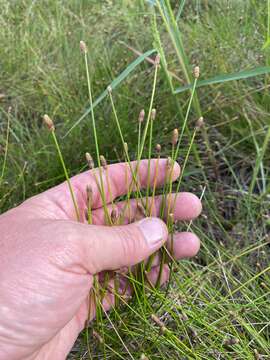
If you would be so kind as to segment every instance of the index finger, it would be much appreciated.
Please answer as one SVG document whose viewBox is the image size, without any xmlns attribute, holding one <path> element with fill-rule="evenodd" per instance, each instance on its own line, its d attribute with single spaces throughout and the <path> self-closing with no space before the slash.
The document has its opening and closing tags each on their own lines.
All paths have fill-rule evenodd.
<svg viewBox="0 0 270 360">
<path fill-rule="evenodd" d="M 101 169 L 102 179 L 104 191 L 104 195 L 107 203 L 109 203 L 116 198 L 126 194 L 129 190 L 132 183 L 133 175 L 128 163 L 116 163 Z M 78 205 L 80 209 L 85 207 L 87 196 L 86 191 L 86 187 L 90 185 L 93 192 L 92 207 L 96 209 L 102 206 L 102 199 L 99 188 L 100 186 L 100 173 L 98 168 L 81 173 L 81 174 L 70 178 L 71 183 Z M 141 160 L 138 167 L 137 177 L 140 188 L 147 188 L 148 181 L 151 187 L 155 184 L 158 187 L 162 186 L 165 182 L 168 175 L 168 159 L 150 159 L 149 176 L 148 175 L 148 160 Z M 73 207 L 68 188 L 67 183 L 65 182 L 46 192 L 46 195 L 59 203 L 59 196 L 62 201 L 66 198 L 65 204 L 63 205 L 73 208 Z M 180 166 L 175 162 L 172 170 L 171 171 L 172 180 L 174 181 L 180 176 Z M 130 163 L 134 173 L 138 162 L 134 161 Z"/>
</svg>

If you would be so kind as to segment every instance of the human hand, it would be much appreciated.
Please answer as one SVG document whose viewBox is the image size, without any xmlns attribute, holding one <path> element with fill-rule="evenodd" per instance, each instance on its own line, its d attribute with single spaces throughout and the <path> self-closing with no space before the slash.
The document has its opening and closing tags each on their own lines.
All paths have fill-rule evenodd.
<svg viewBox="0 0 270 360">
<path fill-rule="evenodd" d="M 78 205 L 82 222 L 75 222 L 74 209 L 66 182 L 28 200 L 21 205 L 0 216 L 0 343 L 0 359 L 65 359 L 88 318 L 89 300 L 89 292 L 93 284 L 93 276 L 101 274 L 104 270 L 114 270 L 125 267 L 129 267 L 147 258 L 161 247 L 167 240 L 167 227 L 163 221 L 154 217 L 119 226 L 104 226 L 104 215 L 101 198 L 92 171 L 88 171 L 70 179 Z M 108 166 L 108 175 L 113 199 L 126 194 L 127 182 L 131 183 L 132 176 L 125 163 Z M 189 193 L 180 193 L 177 198 L 174 214 L 174 220 L 190 220 L 198 216 L 201 211 L 201 203 L 197 197 Z M 177 233 L 174 237 L 174 257 L 178 259 L 194 256 L 199 249 L 199 240 L 193 233 Z M 87 202 L 85 188 L 90 184 L 93 190 L 93 225 L 86 224 L 85 211 Z M 138 174 L 140 186 L 146 187 L 148 176 L 147 159 L 140 163 Z M 157 186 L 161 186 L 165 182 L 166 172 L 166 159 L 159 160 Z M 155 260 L 148 276 L 154 284 L 159 272 L 158 259 Z M 109 291 L 103 301 L 106 311 L 113 303 L 114 297 Z M 151 184 L 153 185 L 156 168 L 156 160 L 151 160 Z M 153 216 L 157 215 L 161 204 L 161 198 L 156 196 Z M 161 280 L 163 284 L 168 278 L 170 269 L 165 264 Z M 131 220 L 135 221 L 136 203 L 131 201 Z M 174 181 L 179 175 L 179 166 L 175 164 L 172 177 Z M 105 193 L 108 194 L 108 185 L 105 178 Z M 124 204 L 120 202 L 116 205 L 123 209 Z M 95 316 L 93 305 L 90 318 Z M 107 195 L 108 203 L 111 196 Z"/>
</svg>

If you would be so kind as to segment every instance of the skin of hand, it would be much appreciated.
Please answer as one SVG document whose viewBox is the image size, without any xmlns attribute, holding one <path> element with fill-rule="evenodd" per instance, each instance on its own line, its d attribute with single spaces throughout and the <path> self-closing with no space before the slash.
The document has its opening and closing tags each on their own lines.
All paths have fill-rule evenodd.
<svg viewBox="0 0 270 360">
<path fill-rule="evenodd" d="M 136 209 L 135 201 L 131 202 L 129 213 L 132 223 L 126 219 L 125 224 L 118 226 L 105 226 L 101 198 L 95 178 L 92 170 L 73 177 L 71 181 L 80 212 L 81 222 L 76 221 L 74 208 L 66 182 L 28 200 L 0 216 L 0 359 L 51 359 L 58 360 L 65 359 L 88 318 L 89 304 L 92 300 L 88 295 L 93 283 L 93 275 L 98 275 L 107 270 L 115 270 L 132 266 L 147 258 L 167 242 L 167 228 L 164 222 L 156 217 L 161 205 L 161 198 L 156 196 L 153 208 L 153 217 L 135 221 Z M 132 176 L 126 163 L 121 163 L 108 166 L 108 176 L 103 175 L 106 198 L 108 202 L 127 193 L 127 184 L 131 184 Z M 165 183 L 167 159 L 160 159 L 157 165 L 157 160 L 150 160 L 150 180 L 148 176 L 148 160 L 142 160 L 138 168 L 138 175 L 140 186 L 145 188 L 149 179 L 152 186 L 155 180 L 158 187 Z M 201 213 L 201 201 L 192 193 L 178 193 L 174 213 L 174 220 L 190 220 L 195 218 Z M 179 259 L 194 256 L 199 251 L 200 241 L 194 234 L 185 232 L 174 234 L 174 258 Z M 86 187 L 89 183 L 93 190 L 93 225 L 87 225 L 85 218 L 87 204 Z M 148 277 L 155 284 L 159 269 L 159 261 L 156 257 Z M 102 303 L 105 311 L 110 310 L 114 297 L 109 291 Z M 163 284 L 169 278 L 169 267 L 165 264 L 161 280 Z M 180 174 L 180 166 L 175 163 L 172 175 L 174 181 Z M 124 208 L 124 203 L 117 202 L 118 209 Z M 93 305 L 89 320 L 95 316 Z M 135 169 L 137 163 L 131 163 Z M 95 172 L 98 177 L 98 169 Z"/>
</svg>

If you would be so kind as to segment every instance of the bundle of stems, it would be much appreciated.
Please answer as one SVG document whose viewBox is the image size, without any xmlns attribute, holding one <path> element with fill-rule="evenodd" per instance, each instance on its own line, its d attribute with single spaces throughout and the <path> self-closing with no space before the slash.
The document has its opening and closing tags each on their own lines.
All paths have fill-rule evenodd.
<svg viewBox="0 0 270 360">
<path fill-rule="evenodd" d="M 170 252 L 165 246 L 160 251 L 160 267 L 157 280 L 154 285 L 147 277 L 154 259 L 157 254 L 153 254 L 148 260 L 131 269 L 123 275 L 117 271 L 113 274 L 114 283 L 113 290 L 108 284 L 113 275 L 108 272 L 102 275 L 102 283 L 97 275 L 94 279 L 94 285 L 89 295 L 95 300 L 89 303 L 95 304 L 96 324 L 93 335 L 103 347 L 105 355 L 106 344 L 103 338 L 103 330 L 104 314 L 108 319 L 108 314 L 103 310 L 102 300 L 108 291 L 114 292 L 115 304 L 126 303 L 125 296 L 129 289 L 138 301 L 143 313 L 150 305 L 147 299 L 147 294 L 155 293 L 159 287 L 164 264 L 168 261 L 175 263 L 173 256 L 174 211 L 183 176 L 198 129 L 203 126 L 203 117 L 199 118 L 194 129 L 183 163 L 180 177 L 177 182 L 175 196 L 173 192 L 173 168 L 179 156 L 180 149 L 187 126 L 191 107 L 195 92 L 197 80 L 199 76 L 199 66 L 193 68 L 194 82 L 183 123 L 180 130 L 176 128 L 172 130 L 170 141 L 171 153 L 167 160 L 165 183 L 161 191 L 162 201 L 159 214 L 156 214 L 154 201 L 158 191 L 157 186 L 159 163 L 162 149 L 160 144 L 154 144 L 153 137 L 155 123 L 158 119 L 158 115 L 154 105 L 158 75 L 160 67 L 160 55 L 156 55 L 153 66 L 154 70 L 151 98 L 147 112 L 140 110 L 138 118 L 138 136 L 136 154 L 136 159 L 130 159 L 130 151 L 122 130 L 114 101 L 112 88 L 108 86 L 107 91 L 110 102 L 114 119 L 123 150 L 123 155 L 126 166 L 126 205 L 120 208 L 112 195 L 107 161 L 100 151 L 95 117 L 87 47 L 85 43 L 81 40 L 80 48 L 84 58 L 91 118 L 92 129 L 94 138 L 97 168 L 91 155 L 86 153 L 86 161 L 96 183 L 104 212 L 105 225 L 109 226 L 122 225 L 131 219 L 130 215 L 131 199 L 136 198 L 136 214 L 135 219 L 140 219 L 144 217 L 158 216 L 166 222 L 171 240 Z M 80 212 L 75 194 L 70 181 L 69 175 L 57 137 L 54 122 L 48 115 L 44 115 L 44 121 L 50 132 L 56 148 L 67 182 L 74 208 L 74 215 L 77 221 L 87 221 L 89 225 L 94 226 L 92 210 L 93 191 L 90 185 L 85 189 L 87 209 Z M 147 175 L 147 183 L 145 194 L 141 192 L 138 172 L 141 160 L 146 152 L 148 160 Z M 150 166 L 151 160 L 154 154 L 156 158 L 154 178 L 150 187 Z M 119 281 L 121 275 L 128 279 L 126 288 L 119 293 Z M 89 347 L 89 338 L 88 331 L 86 328 L 86 339 Z M 115 306 L 114 310 L 116 318 L 119 315 Z M 156 320 L 156 315 L 152 315 L 152 319 Z M 91 352 L 88 346 L 89 356 L 91 356 Z M 135 165 L 130 162 L 136 160 Z M 84 219 L 80 214 L 84 213 Z M 131 174 L 131 181 L 128 175 Z"/>
</svg>

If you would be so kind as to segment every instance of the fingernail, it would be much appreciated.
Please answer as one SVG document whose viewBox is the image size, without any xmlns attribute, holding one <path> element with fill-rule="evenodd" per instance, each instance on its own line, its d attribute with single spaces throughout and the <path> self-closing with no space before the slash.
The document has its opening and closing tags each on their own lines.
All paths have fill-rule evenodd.
<svg viewBox="0 0 270 360">
<path fill-rule="evenodd" d="M 156 218 L 146 218 L 138 222 L 138 225 L 144 236 L 149 246 L 153 249 L 157 249 L 167 240 L 167 236 L 168 234 L 166 225 L 160 219 Z"/>
</svg>

